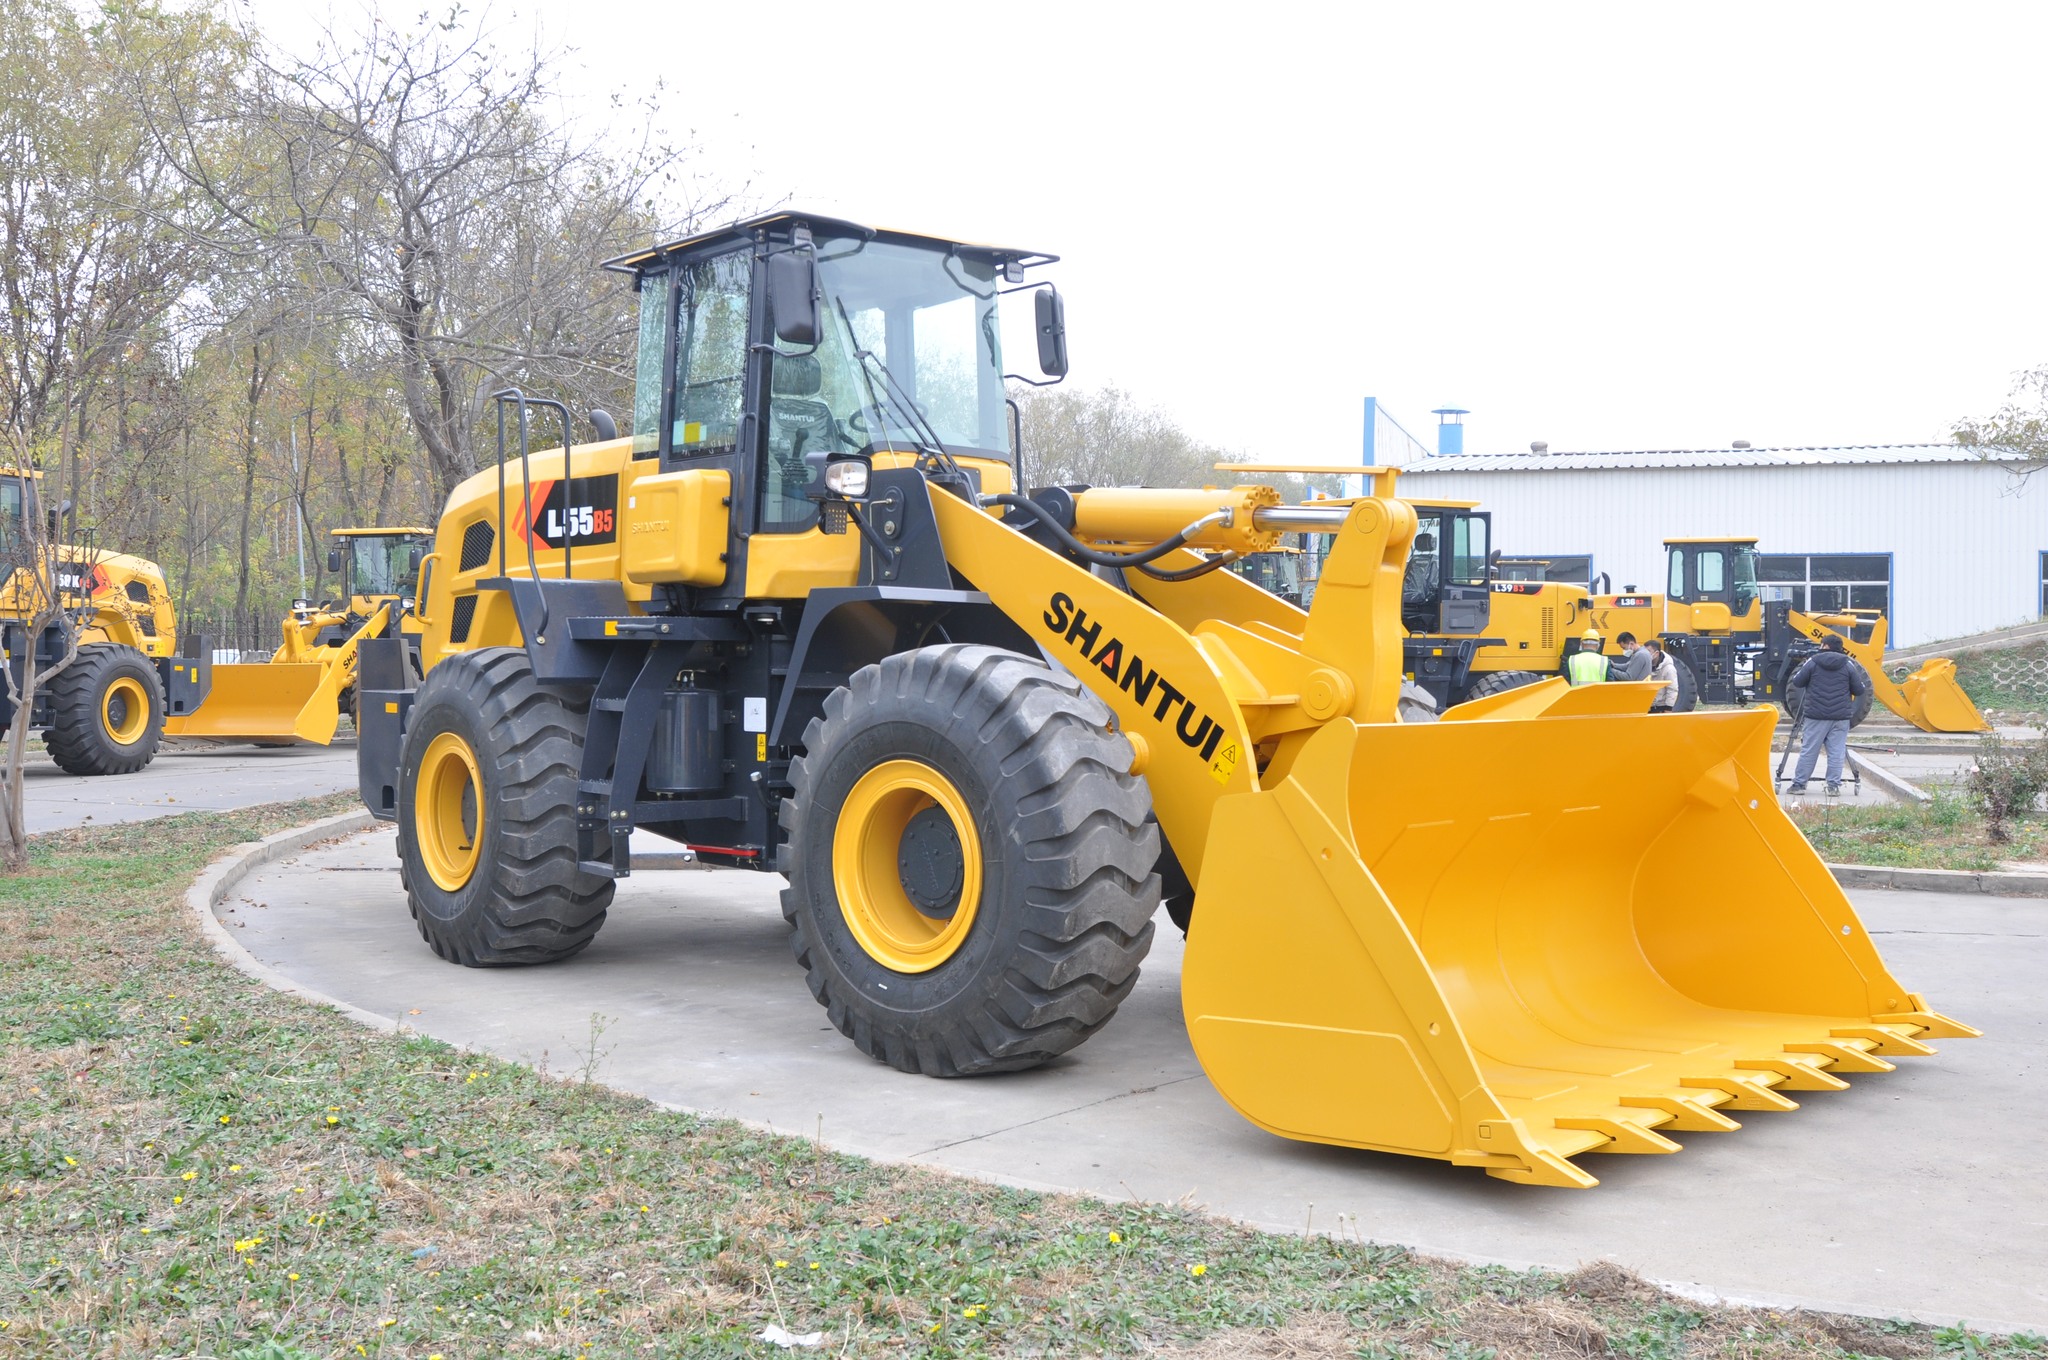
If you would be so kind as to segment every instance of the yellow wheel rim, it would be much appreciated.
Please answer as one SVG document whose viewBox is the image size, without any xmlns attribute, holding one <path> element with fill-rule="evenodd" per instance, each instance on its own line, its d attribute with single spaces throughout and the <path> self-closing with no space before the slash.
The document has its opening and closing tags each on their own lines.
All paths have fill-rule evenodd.
<svg viewBox="0 0 2048 1360">
<path fill-rule="evenodd" d="M 875 961 L 896 972 L 913 974 L 932 970 L 953 957 L 972 930 L 982 886 L 983 862 L 972 816 L 964 799 L 944 775 L 917 760 L 890 760 L 866 772 L 846 795 L 834 832 L 832 858 L 834 886 L 845 922 L 861 947 Z M 948 858 L 945 822 L 958 849 L 957 865 Z M 943 823 L 928 814 L 933 808 L 943 815 Z M 913 901 L 913 889 L 924 901 Z"/>
<path fill-rule="evenodd" d="M 414 797 L 414 829 L 424 866 L 433 882 L 444 891 L 457 892 L 469 882 L 479 860 L 482 831 L 482 782 L 478 762 L 468 743 L 454 732 L 443 732 L 432 738 L 421 763 Z"/>
<path fill-rule="evenodd" d="M 150 711 L 148 695 L 141 683 L 131 676 L 118 676 L 108 686 L 102 698 L 102 720 L 105 731 L 111 740 L 122 746 L 132 745 L 141 738 L 148 726 Z"/>
</svg>

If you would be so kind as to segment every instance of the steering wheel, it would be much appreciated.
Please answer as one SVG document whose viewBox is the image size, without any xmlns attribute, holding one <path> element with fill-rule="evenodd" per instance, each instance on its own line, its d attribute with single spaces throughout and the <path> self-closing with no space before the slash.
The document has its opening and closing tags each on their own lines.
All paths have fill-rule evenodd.
<svg viewBox="0 0 2048 1360">
<path fill-rule="evenodd" d="M 872 443 L 874 439 L 873 431 L 877 428 L 887 429 L 890 422 L 885 412 L 873 405 L 856 409 L 840 421 L 841 426 L 859 436 L 862 443 Z"/>
</svg>

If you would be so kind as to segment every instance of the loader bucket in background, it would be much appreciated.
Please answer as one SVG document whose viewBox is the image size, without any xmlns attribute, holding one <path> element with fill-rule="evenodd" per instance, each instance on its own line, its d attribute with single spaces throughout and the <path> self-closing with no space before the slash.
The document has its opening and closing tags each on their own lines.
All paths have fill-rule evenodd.
<svg viewBox="0 0 2048 1360">
<path fill-rule="evenodd" d="M 1844 894 L 1772 795 L 1768 762 L 1775 713 L 1527 715 L 1527 691 L 1502 717 L 1415 725 L 1325 724 L 1268 789 L 1221 799 L 1212 818 L 1183 971 L 1184 1008 L 1193 1045 L 1218 1090 L 1253 1123 L 1288 1137 L 1447 1159 L 1514 1181 L 1569 1187 L 1596 1183 L 1572 1158 L 1584 1152 L 1675 1152 L 1673 1133 L 1737 1128 L 1729 1113 L 1794 1109 L 1789 1093 L 1841 1089 L 1844 1074 L 1889 1070 L 1891 1056 L 1932 1052 L 1923 1039 L 1976 1033 L 1935 1014 L 1890 974 Z"/>
<path fill-rule="evenodd" d="M 1923 730 L 1938 732 L 1983 732 L 1992 730 L 1956 678 L 1956 666 L 1952 660 L 1937 658 L 1924 663 L 1899 686 L 1905 709 L 1902 715 Z"/>
<path fill-rule="evenodd" d="M 166 737 L 257 740 L 279 742 L 305 741 L 324 745 L 332 741 L 339 718 L 339 684 L 345 678 L 342 666 L 324 662 L 213 665 L 211 690 L 191 714 L 166 720 Z"/>
<path fill-rule="evenodd" d="M 1894 682 L 1886 672 L 1883 659 L 1887 641 L 1887 619 L 1875 618 L 1868 640 L 1858 643 L 1852 635 L 1844 635 L 1845 650 L 1863 667 L 1872 683 L 1874 698 L 1892 712 L 1926 732 L 1986 732 L 1992 730 L 1958 682 L 1953 661 L 1937 657 L 1924 663 L 1902 683 Z"/>
</svg>

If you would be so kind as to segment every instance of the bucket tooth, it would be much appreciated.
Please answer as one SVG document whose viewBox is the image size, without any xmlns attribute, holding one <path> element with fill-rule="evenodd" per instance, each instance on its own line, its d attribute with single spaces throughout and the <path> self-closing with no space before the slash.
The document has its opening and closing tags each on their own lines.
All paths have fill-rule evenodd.
<svg viewBox="0 0 2048 1360">
<path fill-rule="evenodd" d="M 1980 1038 L 1983 1032 L 1969 1025 L 1928 1009 L 1922 995 L 1908 992 L 1906 999 L 1911 1009 L 1902 1012 L 1878 1015 L 1874 1019 L 1885 1025 L 1916 1025 L 1924 1038 Z"/>
<path fill-rule="evenodd" d="M 1833 1067 L 1840 1071 L 1866 1073 L 1890 1072 L 1896 1070 L 1896 1065 L 1874 1056 L 1857 1041 L 1818 1041 L 1786 1044 L 1786 1052 L 1790 1054 L 1810 1054 L 1830 1060 Z"/>
<path fill-rule="evenodd" d="M 1568 1130 L 1580 1130 L 1601 1133 L 1610 1139 L 1609 1143 L 1591 1150 L 1603 1153 L 1630 1154 L 1666 1154 L 1679 1151 L 1682 1145 L 1667 1137 L 1631 1120 L 1600 1117 L 1562 1117 L 1555 1121 L 1556 1127 Z"/>
<path fill-rule="evenodd" d="M 1797 1102 L 1777 1093 L 1760 1075 L 1752 1077 L 1729 1074 L 1715 1077 L 1683 1077 L 1679 1084 L 1686 1088 L 1724 1091 L 1732 1097 L 1727 1103 L 1729 1108 L 1750 1111 L 1788 1111 L 1799 1108 Z"/>
<path fill-rule="evenodd" d="M 1672 1116 L 1668 1127 L 1676 1131 L 1719 1132 L 1735 1131 L 1741 1127 L 1739 1122 L 1725 1115 L 1701 1097 L 1662 1095 L 1658 1096 L 1626 1096 L 1618 1102 L 1624 1107 L 1660 1110 Z"/>
<path fill-rule="evenodd" d="M 1903 1056 L 1929 1056 L 1938 1052 L 1931 1045 L 1921 1042 L 1905 1031 L 1912 1027 L 1903 1025 L 1876 1024 L 1868 1026 L 1855 1026 L 1830 1029 L 1830 1036 L 1837 1039 L 1856 1038 L 1871 1040 L 1874 1045 L 1873 1052 L 1886 1057 Z"/>
<path fill-rule="evenodd" d="M 1848 1089 L 1848 1082 L 1825 1071 L 1817 1058 L 1805 1058 L 1788 1054 L 1777 1058 L 1737 1060 L 1734 1065 L 1738 1070 L 1751 1070 L 1777 1073 L 1785 1079 L 1780 1085 L 1785 1089 L 1799 1091 L 1831 1091 Z"/>
</svg>

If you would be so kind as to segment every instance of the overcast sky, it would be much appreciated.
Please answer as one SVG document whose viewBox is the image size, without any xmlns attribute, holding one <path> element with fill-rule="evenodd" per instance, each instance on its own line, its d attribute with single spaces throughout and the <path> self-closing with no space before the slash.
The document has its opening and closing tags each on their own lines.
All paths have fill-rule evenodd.
<svg viewBox="0 0 2048 1360">
<path fill-rule="evenodd" d="M 2048 362 L 2048 272 L 2042 247 L 2048 5 L 1236 4 L 703 3 L 699 0 L 580 0 L 576 5 L 492 5 L 491 23 L 572 46 L 572 85 L 640 91 L 662 74 L 669 120 L 695 132 L 703 170 L 753 187 L 756 201 L 1060 254 L 1076 384 L 1122 386 L 1203 437 L 1269 460 L 1356 461 L 1364 396 L 1375 395 L 1419 437 L 1431 440 L 1436 405 L 1468 406 L 1468 449 L 1603 449 L 1941 440 L 1954 420 L 1998 407 L 2016 371 Z M 288 47 L 307 42 L 309 5 L 247 0 L 240 6 Z M 387 17 L 410 17 L 418 5 L 385 1 Z"/>
</svg>

